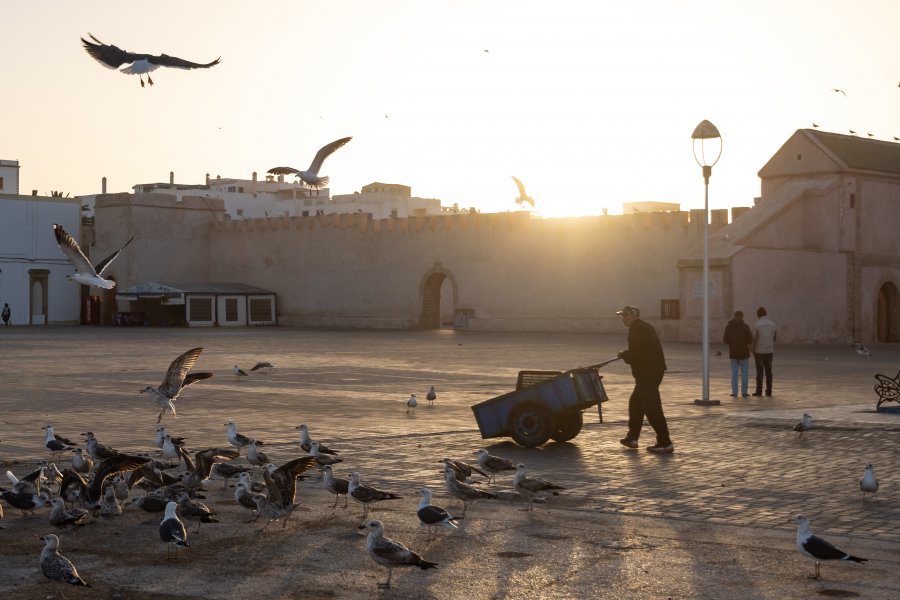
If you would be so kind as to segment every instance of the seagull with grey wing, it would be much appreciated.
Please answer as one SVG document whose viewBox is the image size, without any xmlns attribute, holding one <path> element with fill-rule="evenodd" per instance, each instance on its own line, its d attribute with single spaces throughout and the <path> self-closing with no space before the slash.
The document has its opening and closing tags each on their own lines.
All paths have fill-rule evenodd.
<svg viewBox="0 0 900 600">
<path fill-rule="evenodd" d="M 489 454 L 487 450 L 482 448 L 476 451 L 477 461 L 481 467 L 488 471 L 491 475 L 488 482 L 496 481 L 496 474 L 506 471 L 515 471 L 516 469 L 511 460 L 494 455 Z"/>
<path fill-rule="evenodd" d="M 863 501 L 865 501 L 866 493 L 871 493 L 875 495 L 876 503 L 877 501 L 877 493 L 879 486 L 879 482 L 875 476 L 872 464 L 867 464 L 863 474 L 859 481 L 859 486 L 863 496 Z"/>
<path fill-rule="evenodd" d="M 308 169 L 304 171 L 291 167 L 275 167 L 268 170 L 268 174 L 283 175 L 294 175 L 301 179 L 305 187 L 316 190 L 320 190 L 328 186 L 329 180 L 329 176 L 319 176 L 319 172 L 326 158 L 338 149 L 350 141 L 353 137 L 345 137 L 332 142 L 324 146 L 318 151 Z"/>
<path fill-rule="evenodd" d="M 800 422 L 799 422 L 793 427 L 793 431 L 799 432 L 798 438 L 802 437 L 804 432 L 811 430 L 813 427 L 812 418 L 808 413 L 804 413 Z"/>
<path fill-rule="evenodd" d="M 543 479 L 535 477 L 531 478 L 527 477 L 526 466 L 522 463 L 516 464 L 516 474 L 513 481 L 513 487 L 524 497 L 528 499 L 529 503 L 527 510 L 533 510 L 533 504 L 535 499 L 544 497 L 547 495 L 559 495 L 558 490 L 566 489 Z"/>
<path fill-rule="evenodd" d="M 173 417 L 176 417 L 174 402 L 182 389 L 195 382 L 212 377 L 214 373 L 204 372 L 188 373 L 194 365 L 203 349 L 199 347 L 187 351 L 172 361 L 161 384 L 157 387 L 148 385 L 142 389 L 140 393 L 148 393 L 162 408 L 157 420 L 158 424 L 167 409 L 171 411 Z"/>
<path fill-rule="evenodd" d="M 518 179 L 513 175 L 512 178 L 518 187 L 519 195 L 515 200 L 516 203 L 520 205 L 529 204 L 533 209 L 534 205 L 534 199 L 527 195 L 524 184 Z"/>
<path fill-rule="evenodd" d="M 388 568 L 388 577 L 386 583 L 378 583 L 378 589 L 389 589 L 392 575 L 392 568 L 400 566 L 414 566 L 424 570 L 436 568 L 438 564 L 424 560 L 420 555 L 414 552 L 401 543 L 384 536 L 384 526 L 380 520 L 369 520 L 358 527 L 368 531 L 367 538 L 367 554 L 375 562 Z"/>
<path fill-rule="evenodd" d="M 74 275 L 66 276 L 69 281 L 73 280 L 83 285 L 94 286 L 104 289 L 114 289 L 115 281 L 105 279 L 101 276 L 105 270 L 119 254 L 119 253 L 134 240 L 133 234 L 126 243 L 109 256 L 95 265 L 91 264 L 73 237 L 59 224 L 53 224 L 53 230 L 59 248 L 67 258 L 74 266 L 76 271 Z"/>
<path fill-rule="evenodd" d="M 107 45 L 89 33 L 89 36 L 93 42 L 81 38 L 85 50 L 102 65 L 110 69 L 118 69 L 125 74 L 138 74 L 140 78 L 140 86 L 145 87 L 143 75 L 147 73 L 147 82 L 151 86 L 155 85 L 149 73 L 161 67 L 177 68 L 188 70 L 209 68 L 219 64 L 221 57 L 207 63 L 196 63 L 165 54 L 155 55 L 143 53 L 134 53 L 123 50 L 114 45 Z M 119 69 L 122 65 L 127 65 L 123 68 Z"/>
</svg>

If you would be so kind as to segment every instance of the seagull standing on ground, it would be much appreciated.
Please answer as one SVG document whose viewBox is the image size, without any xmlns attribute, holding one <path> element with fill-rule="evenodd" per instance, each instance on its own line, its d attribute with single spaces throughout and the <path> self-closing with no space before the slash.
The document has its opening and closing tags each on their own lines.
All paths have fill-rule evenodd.
<svg viewBox="0 0 900 600">
<path fill-rule="evenodd" d="M 497 499 L 496 495 L 482 490 L 458 480 L 455 471 L 450 467 L 445 465 L 444 474 L 447 491 L 450 496 L 463 502 L 463 510 L 462 515 L 466 515 L 467 505 L 479 499 Z"/>
<path fill-rule="evenodd" d="M 72 460 L 72 469 L 79 473 L 86 473 L 90 472 L 94 465 L 93 460 L 89 457 L 85 457 L 81 448 L 77 448 L 72 451 L 76 454 L 75 455 Z"/>
<path fill-rule="evenodd" d="M 177 550 L 178 546 L 189 547 L 187 540 L 187 532 L 183 524 L 178 518 L 176 514 L 177 503 L 174 501 L 169 501 L 166 506 L 164 517 L 160 523 L 159 528 L 159 535 L 162 541 L 166 543 L 167 557 L 170 547 L 174 546 L 176 551 L 175 555 L 177 558 Z"/>
<path fill-rule="evenodd" d="M 429 391 L 426 396 L 426 398 L 429 402 L 429 407 L 433 407 L 434 402 L 436 398 L 435 386 L 431 386 Z"/>
<path fill-rule="evenodd" d="M 388 577 L 386 582 L 377 584 L 379 589 L 389 589 L 392 575 L 392 568 L 400 566 L 415 566 L 425 570 L 438 567 L 437 563 L 426 561 L 418 554 L 412 551 L 401 543 L 385 537 L 383 523 L 379 520 L 368 520 L 358 528 L 368 530 L 367 539 L 367 554 L 375 562 L 388 568 Z"/>
<path fill-rule="evenodd" d="M 363 519 L 368 515 L 369 505 L 382 500 L 401 499 L 402 497 L 392 493 L 382 491 L 370 486 L 365 485 L 360 483 L 360 477 L 358 472 L 352 472 L 348 491 L 349 496 L 357 502 L 364 506 L 364 512 Z"/>
<path fill-rule="evenodd" d="M 67 450 L 71 450 L 71 447 L 67 444 L 56 438 L 52 425 L 47 425 L 43 428 L 46 430 L 45 441 L 45 447 L 50 451 L 52 460 L 52 457 L 54 455 Z"/>
<path fill-rule="evenodd" d="M 61 225 L 53 224 L 53 230 L 59 248 L 75 268 L 76 274 L 66 277 L 70 281 L 74 280 L 83 285 L 99 287 L 103 289 L 114 289 L 115 281 L 102 278 L 103 272 L 125 247 L 129 245 L 134 238 L 133 234 L 126 243 L 113 253 L 95 266 L 91 264 L 73 237 L 65 231 Z"/>
<path fill-rule="evenodd" d="M 305 187 L 316 190 L 320 190 L 328 186 L 329 180 L 329 176 L 319 176 L 318 173 L 325 159 L 338 149 L 350 141 L 353 137 L 345 137 L 330 143 L 323 147 L 318 151 L 308 169 L 304 171 L 291 167 L 276 167 L 268 170 L 269 174 L 281 175 L 290 174 L 296 175 L 303 183 Z"/>
<path fill-rule="evenodd" d="M 871 357 L 871 353 L 869 349 L 865 346 L 859 342 L 855 341 L 852 343 L 852 347 L 856 353 L 862 356 Z"/>
<path fill-rule="evenodd" d="M 176 417 L 174 402 L 182 389 L 195 382 L 212 377 L 214 373 L 203 372 L 188 373 L 198 359 L 203 347 L 198 347 L 187 351 L 172 361 L 161 384 L 157 387 L 148 385 L 142 389 L 140 393 L 148 393 L 162 408 L 157 420 L 158 424 L 168 407 L 173 417 Z"/>
<path fill-rule="evenodd" d="M 308 428 L 306 424 L 302 424 L 296 428 L 300 430 L 300 444 L 302 449 L 308 453 L 311 451 L 311 445 L 313 441 L 309 435 Z M 318 450 L 320 454 L 325 454 L 336 455 L 340 453 L 330 449 L 320 442 L 319 443 Z"/>
<path fill-rule="evenodd" d="M 325 465 L 323 469 L 323 482 L 325 489 L 335 496 L 333 508 L 336 508 L 339 496 L 344 496 L 345 500 L 344 508 L 346 508 L 348 501 L 347 497 L 349 490 L 350 481 L 344 478 L 336 477 L 333 472 L 333 467 L 330 465 Z"/>
<path fill-rule="evenodd" d="M 859 481 L 859 486 L 863 496 L 863 501 L 865 501 L 866 493 L 871 493 L 875 495 L 876 503 L 877 501 L 877 493 L 879 486 L 878 480 L 875 476 L 872 464 L 867 464 L 863 474 Z"/>
<path fill-rule="evenodd" d="M 244 377 L 250 375 L 242 369 L 236 365 L 234 365 L 232 371 L 236 377 Z"/>
<path fill-rule="evenodd" d="M 416 395 L 412 394 L 408 400 L 406 401 L 407 409 L 406 413 L 409 414 L 411 409 L 414 415 L 415 409 L 417 405 Z"/>
<path fill-rule="evenodd" d="M 41 553 L 40 564 L 43 575 L 58 585 L 63 584 L 90 587 L 79 575 L 75 566 L 69 559 L 58 553 L 59 539 L 55 534 L 48 534 L 41 538 L 45 542 L 45 546 Z M 59 586 L 61 598 L 65 598 L 62 587 Z"/>
<path fill-rule="evenodd" d="M 558 490 L 564 490 L 565 488 L 539 478 L 528 478 L 526 475 L 526 466 L 522 463 L 516 464 L 516 475 L 514 476 L 513 487 L 521 494 L 529 500 L 529 505 L 526 510 L 533 510 L 533 503 L 536 498 L 548 495 L 559 495 Z"/>
<path fill-rule="evenodd" d="M 511 460 L 494 455 L 489 454 L 486 449 L 480 449 L 474 453 L 477 457 L 477 461 L 480 466 L 491 474 L 489 479 L 489 483 L 496 480 L 496 474 L 506 471 L 515 471 L 516 469 Z"/>
<path fill-rule="evenodd" d="M 235 422 L 230 421 L 225 424 L 228 428 L 227 436 L 230 444 L 240 449 L 249 446 L 250 438 L 237 432 Z M 264 445 L 263 441 L 255 440 L 257 445 Z"/>
<path fill-rule="evenodd" d="M 799 432 L 798 438 L 802 437 L 804 432 L 813 429 L 812 419 L 810 415 L 806 413 L 804 413 L 801 421 L 793 427 L 793 431 Z"/>
<path fill-rule="evenodd" d="M 827 541 L 812 534 L 810 529 L 808 517 L 798 513 L 794 518 L 798 526 L 796 537 L 797 548 L 804 557 L 815 562 L 815 574 L 811 578 L 820 579 L 820 562 L 824 560 L 842 560 L 860 563 L 866 562 L 868 559 L 852 556 L 836 548 Z"/>
<path fill-rule="evenodd" d="M 422 498 L 417 509 L 417 515 L 421 523 L 429 528 L 429 531 L 436 534 L 436 527 L 444 527 L 452 531 L 457 531 L 459 527 L 458 521 L 462 518 L 453 516 L 443 508 L 432 504 L 432 493 L 429 488 L 423 487 L 420 491 Z"/>
<path fill-rule="evenodd" d="M 139 74 L 141 87 L 146 87 L 142 75 L 147 73 L 147 83 L 152 86 L 154 85 L 149 73 L 161 67 L 179 68 L 187 70 L 212 67 L 220 63 L 221 56 L 208 64 L 196 63 L 165 54 L 157 55 L 129 52 L 112 45 L 105 44 L 89 33 L 89 36 L 93 42 L 81 38 L 85 50 L 102 65 L 110 69 L 117 69 L 124 64 L 128 66 L 118 70 L 125 74 Z"/>
</svg>

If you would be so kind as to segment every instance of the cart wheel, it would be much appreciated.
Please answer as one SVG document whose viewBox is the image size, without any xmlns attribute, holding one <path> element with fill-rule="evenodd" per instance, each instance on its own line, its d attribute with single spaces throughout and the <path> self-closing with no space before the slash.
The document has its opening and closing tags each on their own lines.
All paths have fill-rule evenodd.
<svg viewBox="0 0 900 600">
<path fill-rule="evenodd" d="M 522 402 L 511 412 L 507 429 L 515 442 L 526 447 L 534 447 L 539 446 L 547 442 L 554 430 L 554 421 L 549 409 L 540 404 L 533 402 Z"/>
<path fill-rule="evenodd" d="M 566 442 L 576 437 L 581 430 L 583 425 L 583 413 L 579 411 L 569 414 L 557 416 L 555 422 L 555 431 L 550 437 L 557 442 Z"/>
</svg>

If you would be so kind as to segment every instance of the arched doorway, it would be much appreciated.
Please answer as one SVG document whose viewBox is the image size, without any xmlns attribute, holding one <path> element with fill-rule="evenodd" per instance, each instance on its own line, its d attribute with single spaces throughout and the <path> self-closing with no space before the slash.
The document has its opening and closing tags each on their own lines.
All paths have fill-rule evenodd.
<svg viewBox="0 0 900 600">
<path fill-rule="evenodd" d="M 878 342 L 890 343 L 900 341 L 900 292 L 895 284 L 891 282 L 886 282 L 881 287 L 878 294 L 877 307 L 876 338 Z"/>
<path fill-rule="evenodd" d="M 422 310 L 419 322 L 419 329 L 440 329 L 444 322 L 452 324 L 458 298 L 458 290 L 455 279 L 452 274 L 438 263 L 425 274 L 420 285 L 420 296 L 422 304 Z M 449 283 L 449 288 L 444 285 L 445 281 Z"/>
<path fill-rule="evenodd" d="M 29 314 L 28 323 L 42 325 L 46 324 L 48 319 L 48 290 L 49 270 L 45 269 L 29 269 Z"/>
</svg>

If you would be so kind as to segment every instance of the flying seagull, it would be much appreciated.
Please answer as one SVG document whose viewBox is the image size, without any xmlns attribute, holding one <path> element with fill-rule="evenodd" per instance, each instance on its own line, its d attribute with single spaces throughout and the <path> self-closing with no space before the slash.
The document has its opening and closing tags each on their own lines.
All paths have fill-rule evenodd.
<svg viewBox="0 0 900 600">
<path fill-rule="evenodd" d="M 802 437 L 803 433 L 812 429 L 813 425 L 811 415 L 804 413 L 801 421 L 793 427 L 793 431 L 799 432 L 798 438 Z"/>
<path fill-rule="evenodd" d="M 879 485 L 877 478 L 875 477 L 872 464 L 867 464 L 865 468 L 863 476 L 859 479 L 859 487 L 863 494 L 863 500 L 864 502 L 866 493 L 873 493 L 877 502 L 877 492 Z"/>
<path fill-rule="evenodd" d="M 300 178 L 304 185 L 310 189 L 320 190 L 327 186 L 329 182 L 329 176 L 324 176 L 320 177 L 318 173 L 325 159 L 334 152 L 352 139 L 352 137 L 345 137 L 332 142 L 324 146 L 318 151 L 308 169 L 303 171 L 290 167 L 276 167 L 268 170 L 268 173 L 278 175 L 293 174 Z"/>
<path fill-rule="evenodd" d="M 530 204 L 531 207 L 534 207 L 534 200 L 529 196 L 526 193 L 524 184 L 518 179 L 513 175 L 512 178 L 516 184 L 518 188 L 519 192 L 519 196 L 515 200 L 516 204 L 523 205 L 526 203 Z"/>
<path fill-rule="evenodd" d="M 188 373 L 198 359 L 203 347 L 198 347 L 187 351 L 172 361 L 161 384 L 157 387 L 148 385 L 142 389 L 140 393 L 148 393 L 162 408 L 157 420 L 158 424 L 167 408 L 171 411 L 173 417 L 176 416 L 174 402 L 183 388 L 197 381 L 212 377 L 214 373 L 203 372 Z"/>
<path fill-rule="evenodd" d="M 811 533 L 808 518 L 800 513 L 793 518 L 798 525 L 796 537 L 797 548 L 804 557 L 815 562 L 815 575 L 811 578 L 820 579 L 820 562 L 824 560 L 843 560 L 861 563 L 865 562 L 869 559 L 852 556 L 836 548 L 831 544 L 823 539 L 818 537 Z"/>
<path fill-rule="evenodd" d="M 67 258 L 75 267 L 76 273 L 66 278 L 70 281 L 74 280 L 83 285 L 94 286 L 106 289 L 111 289 L 115 288 L 115 282 L 102 277 L 103 272 L 125 247 L 129 245 L 134 238 L 133 234 L 127 242 L 116 251 L 95 266 L 91 264 L 80 248 L 78 244 L 72 236 L 66 232 L 60 224 L 52 224 L 55 237 L 60 249 Z"/>
<path fill-rule="evenodd" d="M 105 44 L 89 33 L 89 36 L 93 42 L 81 38 L 84 48 L 90 55 L 104 66 L 111 69 L 117 69 L 123 65 L 128 65 L 119 71 L 126 74 L 138 74 L 140 78 L 140 86 L 145 87 L 142 74 L 147 74 L 147 84 L 154 85 L 149 73 L 160 67 L 167 67 L 184 69 L 188 70 L 202 68 L 209 68 L 220 63 L 221 57 L 209 63 L 204 64 L 191 62 L 183 59 L 165 54 L 155 55 L 129 52 L 112 45 Z"/>
<path fill-rule="evenodd" d="M 377 584 L 379 589 L 389 589 L 393 568 L 400 566 L 415 566 L 425 570 L 438 567 L 437 563 L 426 561 L 418 554 L 412 551 L 401 543 L 384 536 L 384 526 L 380 520 L 368 520 L 358 528 L 368 530 L 367 539 L 367 554 L 375 562 L 388 568 L 388 577 L 386 582 Z"/>
<path fill-rule="evenodd" d="M 846 94 L 844 90 L 836 88 L 832 88 L 831 92 L 840 93 L 845 97 L 846 97 Z"/>
</svg>

